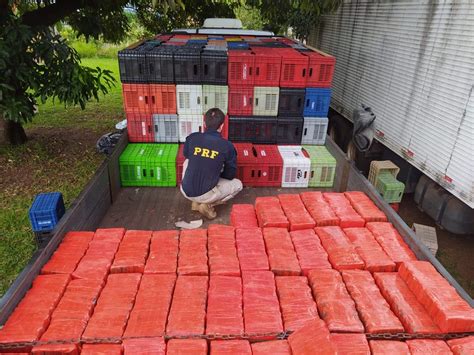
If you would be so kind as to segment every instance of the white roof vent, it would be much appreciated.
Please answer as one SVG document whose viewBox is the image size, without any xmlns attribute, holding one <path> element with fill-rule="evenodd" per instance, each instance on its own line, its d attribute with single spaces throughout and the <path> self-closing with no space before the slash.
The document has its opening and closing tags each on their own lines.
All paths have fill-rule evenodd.
<svg viewBox="0 0 474 355">
<path fill-rule="evenodd" d="M 208 18 L 204 21 L 203 28 L 212 28 L 231 29 L 242 29 L 242 24 L 241 20 L 237 19 L 225 18 Z"/>
</svg>

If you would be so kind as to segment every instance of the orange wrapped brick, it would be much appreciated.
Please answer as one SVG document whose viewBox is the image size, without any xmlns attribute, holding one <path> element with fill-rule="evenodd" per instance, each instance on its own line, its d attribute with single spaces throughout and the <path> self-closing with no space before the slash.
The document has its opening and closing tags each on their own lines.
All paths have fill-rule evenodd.
<svg viewBox="0 0 474 355">
<path fill-rule="evenodd" d="M 243 297 L 243 304 L 245 328 L 245 333 L 251 336 L 264 333 L 279 333 L 283 331 L 283 327 L 279 303 L 275 288 L 274 274 L 269 271 L 256 271 L 242 272 L 242 273 Z"/>
<path fill-rule="evenodd" d="M 172 303 L 167 323 L 166 332 L 168 336 L 187 336 L 200 335 L 204 334 L 205 328 L 206 305 L 208 284 L 208 276 L 179 276 L 176 282 Z"/>
<path fill-rule="evenodd" d="M 257 342 L 251 344 L 252 352 L 253 355 L 291 355 L 291 350 L 287 340 L 275 340 L 271 341 Z"/>
<path fill-rule="evenodd" d="M 431 263 L 424 261 L 412 261 L 402 263 L 399 270 L 399 274 L 441 330 L 443 332 L 474 332 L 474 310 L 438 272 Z"/>
<path fill-rule="evenodd" d="M 283 228 L 264 228 L 263 233 L 264 239 L 269 261 L 271 271 L 275 272 L 275 275 L 286 276 L 296 276 L 301 274 L 301 269 L 289 234 L 287 230 Z"/>
<path fill-rule="evenodd" d="M 341 332 L 364 333 L 364 327 L 359 318 L 354 302 L 347 291 L 344 283 L 340 274 L 337 270 L 330 269 L 326 270 L 315 270 L 309 272 L 308 277 L 319 312 L 322 318 L 331 332 Z"/>
<path fill-rule="evenodd" d="M 171 303 L 176 278 L 175 274 L 145 274 L 142 278 L 139 289 L 137 293 L 134 306 L 129 318 L 126 329 L 123 338 L 136 337 L 156 337 L 163 336 L 165 332 L 165 328 Z"/>
<path fill-rule="evenodd" d="M 41 338 L 41 341 L 69 341 L 78 343 L 89 319 L 99 294 L 103 286 L 103 280 L 87 279 L 79 279 L 70 281 L 62 297 L 52 315 L 50 323 L 48 328 Z"/>
<path fill-rule="evenodd" d="M 329 260 L 334 269 L 339 270 L 359 269 L 363 269 L 365 265 L 363 261 L 359 256 L 351 242 L 340 227 L 336 226 L 329 226 L 325 227 L 316 227 L 315 230 L 324 248 L 328 254 Z"/>
<path fill-rule="evenodd" d="M 303 203 L 300 198 L 298 194 L 282 194 L 278 196 L 282 208 L 289 222 L 290 227 L 290 231 L 300 230 L 305 229 L 310 229 L 315 226 L 315 222 L 305 208 Z"/>
<path fill-rule="evenodd" d="M 82 347 L 81 355 L 121 355 L 122 353 L 122 345 L 120 344 L 84 344 Z"/>
<path fill-rule="evenodd" d="M 371 272 L 390 272 L 396 270 L 396 265 L 384 251 L 368 229 L 364 228 L 345 228 L 344 232 L 351 242 L 359 255 L 365 263 L 365 269 Z"/>
<path fill-rule="evenodd" d="M 393 312 L 395 313 L 402 323 L 406 331 L 410 333 L 439 333 L 440 329 L 436 325 L 416 297 L 411 291 L 398 273 L 375 273 L 374 276 L 376 283 L 384 297 L 390 305 Z"/>
<path fill-rule="evenodd" d="M 406 343 L 401 341 L 389 340 L 370 340 L 369 343 L 372 355 L 395 355 L 393 354 L 402 355 L 410 355 L 409 349 Z"/>
<path fill-rule="evenodd" d="M 257 197 L 256 200 L 255 205 L 258 222 L 260 227 L 279 227 L 288 229 L 289 225 L 289 222 L 282 209 L 278 197 Z"/>
<path fill-rule="evenodd" d="M 208 355 L 208 348 L 207 341 L 203 339 L 170 339 L 167 344 L 167 355 Z"/>
<path fill-rule="evenodd" d="M 234 227 L 223 225 L 212 224 L 208 228 L 208 246 L 209 268 L 211 275 L 240 276 L 240 268 L 239 261 L 237 257 L 236 243 L 235 240 L 235 231 Z"/>
<path fill-rule="evenodd" d="M 33 342 L 39 339 L 46 329 L 50 321 L 50 317 L 63 294 L 67 285 L 70 280 L 70 275 L 66 274 L 54 274 L 50 275 L 41 275 L 37 276 L 30 289 L 10 316 L 3 327 L 0 331 L 0 345 L 3 345 L 12 343 Z M 20 348 L 15 351 L 23 351 Z"/>
<path fill-rule="evenodd" d="M 349 201 L 345 196 L 344 193 L 328 192 L 324 192 L 323 196 L 336 215 L 340 220 L 340 224 L 339 224 L 341 228 L 356 227 L 364 227 L 365 221 L 354 209 L 351 205 Z"/>
<path fill-rule="evenodd" d="M 347 199 L 348 199 L 352 206 L 359 215 L 367 222 L 386 222 L 387 218 L 385 214 L 379 209 L 365 193 L 360 191 L 351 191 L 343 193 Z"/>
<path fill-rule="evenodd" d="M 81 338 L 86 342 L 90 342 L 98 339 L 109 338 L 121 338 L 124 331 L 131 310 L 133 306 L 139 283 L 141 278 L 141 274 L 112 274 L 107 278 L 107 282 L 100 295 L 93 313 Z"/>
<path fill-rule="evenodd" d="M 207 239 L 207 230 L 203 229 L 195 229 L 193 230 L 183 230 L 180 234 L 178 266 L 178 275 L 194 275 L 203 276 L 208 275 Z"/>
<path fill-rule="evenodd" d="M 307 321 L 315 318 L 319 318 L 318 310 L 311 294 L 311 289 L 305 276 L 277 276 L 275 279 L 280 306 L 283 318 L 285 331 L 294 331 L 302 327 Z"/>
<path fill-rule="evenodd" d="M 155 338 L 145 338 L 125 339 L 122 344 L 124 353 L 124 355 L 140 355 L 145 354 L 162 355 L 166 355 L 166 347 L 165 340 L 161 337 L 157 337 Z"/>
<path fill-rule="evenodd" d="M 245 229 L 236 229 L 236 241 L 239 263 L 242 271 L 260 271 L 269 270 L 268 257 L 266 253 L 264 239 L 260 228 L 247 228 Z"/>
<path fill-rule="evenodd" d="M 250 204 L 233 204 L 230 215 L 231 224 L 236 228 L 245 228 L 258 227 L 258 223 L 256 215 L 254 206 Z"/>
<path fill-rule="evenodd" d="M 306 229 L 308 230 L 292 231 L 290 234 L 303 275 L 307 275 L 310 270 L 317 269 L 331 269 L 332 267 L 328 260 L 328 256 L 318 237 L 312 229 Z"/>
<path fill-rule="evenodd" d="M 399 332 L 403 332 L 404 328 L 399 320 L 391 310 L 389 305 L 382 296 L 370 272 L 359 270 L 348 270 L 342 272 L 343 279 L 350 294 L 356 303 L 356 307 L 368 333 Z"/>
<path fill-rule="evenodd" d="M 152 236 L 149 255 L 145 266 L 144 273 L 158 274 L 169 273 L 176 273 L 177 269 L 177 265 L 179 244 L 179 232 L 174 230 L 167 231 L 155 231 Z"/>
<path fill-rule="evenodd" d="M 206 334 L 211 335 L 240 335 L 244 333 L 244 329 L 242 309 L 242 285 L 240 277 L 222 276 L 211 276 L 209 283 L 207 307 L 206 320 Z"/>
<path fill-rule="evenodd" d="M 427 339 L 415 339 L 413 340 L 407 340 L 406 342 L 412 355 L 423 355 L 427 354 L 434 355 L 451 355 L 452 353 L 448 345 L 445 341 L 441 340 Z"/>
<path fill-rule="evenodd" d="M 111 228 L 109 229 L 98 229 L 95 233 L 94 237 L 90 243 L 86 253 L 79 263 L 76 269 L 72 274 L 73 278 L 90 279 L 98 279 L 105 280 L 112 264 L 116 252 L 126 230 L 122 228 Z"/>
<path fill-rule="evenodd" d="M 144 231 L 128 230 L 125 234 L 121 242 L 110 271 L 112 273 L 143 273 L 145 262 L 148 252 L 152 231 Z"/>
<path fill-rule="evenodd" d="M 68 232 L 59 245 L 57 249 L 50 259 L 42 269 L 41 274 L 69 274 L 73 272 L 84 255 L 94 235 L 94 232 Z"/>
<path fill-rule="evenodd" d="M 452 352 L 456 355 L 470 355 L 474 353 L 474 336 L 469 336 L 463 338 L 455 339 L 447 341 L 448 344 Z"/>
<path fill-rule="evenodd" d="M 43 345 L 37 345 L 33 347 L 31 353 L 35 355 L 80 355 L 78 344 L 45 344 Z"/>
<path fill-rule="evenodd" d="M 401 262 L 407 261 L 416 260 L 416 258 L 414 254 L 405 242 L 397 231 L 392 225 L 391 223 L 379 222 L 369 222 L 366 227 L 371 231 L 377 241 L 381 246 L 387 255 L 395 262 L 398 267 Z"/>
<path fill-rule="evenodd" d="M 252 355 L 252 351 L 248 340 L 215 340 L 210 342 L 210 355 L 232 355 L 236 354 L 243 355 Z"/>
<path fill-rule="evenodd" d="M 318 191 L 312 191 L 310 192 L 305 192 L 300 194 L 301 199 L 305 206 L 307 210 L 315 222 L 315 226 L 335 226 L 339 225 L 340 221 L 339 217 L 337 216 L 327 202 L 323 197 L 322 193 Z"/>
<path fill-rule="evenodd" d="M 328 355 L 337 354 L 337 350 L 330 338 L 330 334 L 324 322 L 319 319 L 314 319 L 309 321 L 301 328 L 289 336 L 288 341 L 293 355 L 306 355 L 323 354 Z"/>
<path fill-rule="evenodd" d="M 340 355 L 371 355 L 369 344 L 365 334 L 354 334 L 332 333 L 330 336 L 331 341 L 337 349 L 337 354 Z"/>
</svg>

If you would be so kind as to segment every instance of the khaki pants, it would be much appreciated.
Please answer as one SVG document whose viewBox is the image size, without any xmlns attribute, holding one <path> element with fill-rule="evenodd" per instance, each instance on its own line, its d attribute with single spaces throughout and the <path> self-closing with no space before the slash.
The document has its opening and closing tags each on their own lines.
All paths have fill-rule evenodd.
<svg viewBox="0 0 474 355">
<path fill-rule="evenodd" d="M 213 206 L 225 203 L 226 202 L 234 197 L 242 190 L 243 186 L 241 181 L 237 179 L 229 180 L 220 178 L 216 186 L 211 190 L 204 194 L 200 196 L 194 197 L 188 197 L 183 190 L 181 185 L 180 189 L 184 197 L 193 202 L 208 204 Z M 188 160 L 185 160 L 183 167 L 183 173 L 182 177 L 184 178 L 185 173 L 188 164 Z"/>
</svg>

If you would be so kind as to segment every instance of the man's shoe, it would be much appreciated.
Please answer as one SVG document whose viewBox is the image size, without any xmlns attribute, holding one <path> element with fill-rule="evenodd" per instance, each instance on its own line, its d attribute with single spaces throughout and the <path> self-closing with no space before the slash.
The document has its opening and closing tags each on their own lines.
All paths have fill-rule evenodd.
<svg viewBox="0 0 474 355">
<path fill-rule="evenodd" d="M 211 220 L 217 217 L 217 214 L 214 208 L 208 204 L 200 204 L 199 209 L 199 211 L 202 215 Z"/>
<path fill-rule="evenodd" d="M 193 212 L 194 211 L 199 211 L 200 203 L 194 202 L 193 200 L 191 208 Z"/>
</svg>

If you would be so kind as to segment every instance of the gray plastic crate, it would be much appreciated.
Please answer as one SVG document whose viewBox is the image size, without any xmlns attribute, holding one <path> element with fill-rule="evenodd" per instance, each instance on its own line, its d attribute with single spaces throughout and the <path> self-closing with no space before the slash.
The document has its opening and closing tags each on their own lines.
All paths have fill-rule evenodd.
<svg viewBox="0 0 474 355">
<path fill-rule="evenodd" d="M 328 117 L 304 117 L 304 123 L 302 137 L 302 144 L 313 145 L 324 145 L 326 140 L 327 131 L 328 125 Z"/>
<path fill-rule="evenodd" d="M 155 142 L 161 142 L 174 143 L 179 141 L 178 132 L 178 115 L 172 114 L 154 114 L 153 118 L 154 136 Z"/>
</svg>

